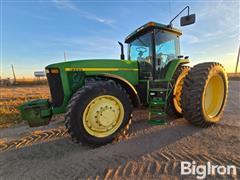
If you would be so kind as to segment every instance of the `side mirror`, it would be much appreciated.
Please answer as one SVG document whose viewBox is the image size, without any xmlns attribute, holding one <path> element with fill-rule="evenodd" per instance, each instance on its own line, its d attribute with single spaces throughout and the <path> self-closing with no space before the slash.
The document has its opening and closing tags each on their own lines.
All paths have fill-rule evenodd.
<svg viewBox="0 0 240 180">
<path fill-rule="evenodd" d="M 181 18 L 180 22 L 181 26 L 186 26 L 187 25 L 194 24 L 196 19 L 196 15 L 195 14 L 191 14 L 191 15 L 181 17 Z"/>
</svg>

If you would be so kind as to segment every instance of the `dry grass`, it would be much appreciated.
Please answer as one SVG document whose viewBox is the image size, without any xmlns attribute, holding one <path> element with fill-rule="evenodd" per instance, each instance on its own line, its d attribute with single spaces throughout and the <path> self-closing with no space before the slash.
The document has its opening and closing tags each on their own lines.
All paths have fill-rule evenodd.
<svg viewBox="0 0 240 180">
<path fill-rule="evenodd" d="M 16 80 L 15 84 L 18 85 L 45 85 L 47 84 L 47 80 L 46 77 L 41 77 L 43 78 L 20 78 L 16 79 Z M 14 80 L 12 79 L 0 79 L 0 82 L 1 86 L 9 86 L 13 84 L 14 84 Z"/>
<path fill-rule="evenodd" d="M 45 78 L 37 79 L 39 78 L 21 78 L 23 79 L 18 79 L 16 80 L 17 84 L 28 85 L 34 85 L 43 84 L 47 84 L 47 79 Z"/>
<path fill-rule="evenodd" d="M 0 127 L 7 127 L 13 124 L 15 124 L 21 122 L 19 111 L 17 110 L 17 106 L 21 105 L 21 104 L 30 100 L 37 99 L 44 99 L 49 98 L 50 94 L 49 89 L 47 85 L 31 85 L 27 86 L 18 86 L 0 87 Z"/>
</svg>

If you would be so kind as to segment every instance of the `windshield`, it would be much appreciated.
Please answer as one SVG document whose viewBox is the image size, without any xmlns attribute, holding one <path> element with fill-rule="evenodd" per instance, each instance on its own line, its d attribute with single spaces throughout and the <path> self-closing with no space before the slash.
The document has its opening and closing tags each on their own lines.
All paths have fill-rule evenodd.
<svg viewBox="0 0 240 180">
<path fill-rule="evenodd" d="M 151 62 L 153 56 L 152 55 L 152 33 L 150 32 L 136 39 L 132 42 L 129 45 L 129 59 L 132 60 L 144 61 Z"/>
<path fill-rule="evenodd" d="M 155 35 L 155 40 L 156 56 L 158 67 L 158 68 L 162 68 L 163 67 L 170 61 L 174 59 L 178 56 L 180 52 L 179 45 L 179 41 L 178 37 L 174 34 L 171 34 L 166 32 L 162 30 L 158 30 Z"/>
</svg>

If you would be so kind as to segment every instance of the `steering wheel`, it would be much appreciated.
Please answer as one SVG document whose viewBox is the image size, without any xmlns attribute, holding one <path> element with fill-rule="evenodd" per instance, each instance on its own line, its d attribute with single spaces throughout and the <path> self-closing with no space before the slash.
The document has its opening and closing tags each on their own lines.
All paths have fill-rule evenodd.
<svg viewBox="0 0 240 180">
<path fill-rule="evenodd" d="M 142 46 L 138 47 L 136 49 L 137 52 L 145 53 L 147 50 L 147 48 Z"/>
</svg>

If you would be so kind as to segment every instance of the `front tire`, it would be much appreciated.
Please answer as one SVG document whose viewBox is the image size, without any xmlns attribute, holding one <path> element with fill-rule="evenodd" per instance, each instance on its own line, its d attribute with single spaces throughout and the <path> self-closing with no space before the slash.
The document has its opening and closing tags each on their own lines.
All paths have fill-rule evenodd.
<svg viewBox="0 0 240 180">
<path fill-rule="evenodd" d="M 117 137 L 118 133 L 127 126 L 132 113 L 133 109 L 132 103 L 127 93 L 120 85 L 113 81 L 109 80 L 110 81 L 101 81 L 84 87 L 75 93 L 69 102 L 69 103 L 65 117 L 66 123 L 66 127 L 73 140 L 76 142 L 81 142 L 85 144 L 97 146 L 103 145 L 113 141 Z"/>
</svg>

